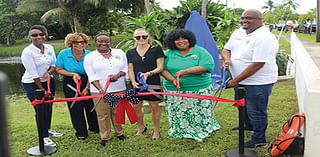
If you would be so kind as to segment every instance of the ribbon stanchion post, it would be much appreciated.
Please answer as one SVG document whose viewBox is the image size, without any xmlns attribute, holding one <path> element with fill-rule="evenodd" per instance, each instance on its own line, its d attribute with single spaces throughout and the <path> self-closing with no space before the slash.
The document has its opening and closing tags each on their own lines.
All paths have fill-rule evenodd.
<svg viewBox="0 0 320 157">
<path fill-rule="evenodd" d="M 44 137 L 43 129 L 44 125 L 43 121 L 44 117 L 43 110 L 44 104 L 42 103 L 36 105 L 37 111 L 36 109 L 37 115 L 37 122 L 38 134 L 39 146 L 37 146 L 33 147 L 27 150 L 28 154 L 33 155 L 48 155 L 52 154 L 56 152 L 56 147 L 52 146 L 45 146 L 44 143 L 43 139 Z M 44 91 L 38 89 L 36 90 L 35 91 L 35 98 L 38 100 L 42 100 L 44 97 Z"/>
<path fill-rule="evenodd" d="M 226 152 L 226 156 L 229 157 L 257 157 L 257 153 L 255 151 L 245 148 L 244 147 L 244 127 L 245 111 L 244 106 L 240 106 L 238 107 L 239 115 L 239 148 L 233 149 L 230 150 Z M 239 87 L 237 91 L 238 94 L 238 98 L 236 99 L 240 99 L 245 98 L 245 92 L 246 92 L 244 87 Z"/>
<path fill-rule="evenodd" d="M 0 156 L 7 157 L 9 157 L 10 156 L 8 144 L 7 123 L 6 112 L 5 97 L 7 90 L 7 78 L 5 74 L 1 72 L 0 73 L 0 147 Z"/>
</svg>

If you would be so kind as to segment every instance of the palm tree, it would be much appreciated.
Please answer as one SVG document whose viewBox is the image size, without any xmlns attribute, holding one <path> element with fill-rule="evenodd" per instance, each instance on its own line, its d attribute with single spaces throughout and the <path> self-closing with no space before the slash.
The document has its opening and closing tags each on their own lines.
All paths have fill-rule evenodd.
<svg viewBox="0 0 320 157">
<path fill-rule="evenodd" d="M 144 0 L 146 11 L 147 14 L 150 14 L 151 10 L 150 12 L 150 5 L 149 0 Z"/>
<path fill-rule="evenodd" d="M 271 13 L 274 8 L 276 7 L 274 1 L 272 0 L 267 0 L 266 2 L 265 0 L 265 5 L 261 7 L 263 10 L 268 10 L 266 11 L 264 12 Z"/>
<path fill-rule="evenodd" d="M 17 11 L 21 13 L 26 12 L 34 11 L 38 11 L 42 8 L 46 8 L 47 10 L 46 11 L 41 18 L 42 21 L 44 21 L 49 17 L 52 15 L 57 15 L 60 17 L 60 21 L 62 21 L 64 16 L 67 15 L 71 16 L 73 24 L 73 31 L 76 32 L 82 32 L 81 27 L 81 25 L 79 21 L 79 15 L 81 11 L 89 5 L 93 5 L 97 8 L 107 8 L 105 9 L 113 8 L 118 1 L 116 0 L 31 0 L 21 0 L 17 8 Z M 38 7 L 33 7 L 36 6 Z"/>
<path fill-rule="evenodd" d="M 298 0 L 283 0 L 282 3 L 284 6 L 284 8 L 287 8 L 295 10 L 299 7 L 300 7 L 300 4 L 296 2 Z"/>
<path fill-rule="evenodd" d="M 207 4 L 207 0 L 202 0 L 202 7 L 201 14 L 203 18 L 206 18 L 206 10 Z"/>
</svg>

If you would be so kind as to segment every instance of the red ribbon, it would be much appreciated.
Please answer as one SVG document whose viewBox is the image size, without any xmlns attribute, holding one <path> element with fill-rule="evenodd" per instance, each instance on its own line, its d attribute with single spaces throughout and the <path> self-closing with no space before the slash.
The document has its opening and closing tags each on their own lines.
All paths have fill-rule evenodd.
<svg viewBox="0 0 320 157">
<path fill-rule="evenodd" d="M 127 116 L 131 124 L 133 124 L 137 122 L 138 121 L 138 117 L 136 113 L 136 112 L 132 106 L 126 99 L 120 98 L 119 102 L 117 106 L 116 119 L 115 117 L 116 122 L 121 124 L 125 124 L 125 111 L 127 114 Z"/>
<path fill-rule="evenodd" d="M 50 85 L 51 77 L 47 78 L 46 77 L 47 83 L 47 92 L 49 96 L 51 93 Z"/>
<path fill-rule="evenodd" d="M 76 83 L 76 87 L 77 93 L 80 95 L 78 96 L 83 96 L 84 95 L 81 91 L 80 93 L 81 80 L 78 80 L 74 83 Z"/>
</svg>

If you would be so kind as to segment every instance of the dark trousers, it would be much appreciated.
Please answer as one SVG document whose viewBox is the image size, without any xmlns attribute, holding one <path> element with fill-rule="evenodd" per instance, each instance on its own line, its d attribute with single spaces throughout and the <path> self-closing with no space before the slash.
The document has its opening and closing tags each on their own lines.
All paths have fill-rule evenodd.
<svg viewBox="0 0 320 157">
<path fill-rule="evenodd" d="M 51 125 L 52 111 L 52 103 L 45 103 L 41 104 L 37 104 L 39 105 L 43 105 L 43 110 L 39 112 L 42 112 L 44 116 L 44 121 L 43 119 L 44 124 L 43 125 L 44 127 L 42 128 L 44 137 L 48 137 L 49 136 L 48 131 L 49 130 Z M 31 103 L 34 99 L 35 101 L 35 90 L 38 89 L 38 88 L 35 83 L 22 83 L 22 86 L 24 89 L 28 98 L 30 101 Z M 55 92 L 55 82 L 54 78 L 51 78 L 50 84 L 50 88 L 52 96 L 50 98 L 51 101 L 53 99 Z M 37 119 L 38 115 L 37 114 L 37 109 L 34 105 L 36 123 L 38 128 L 38 123 Z M 47 90 L 47 82 L 42 82 L 42 86 Z M 48 98 L 45 98 L 45 100 L 49 100 Z"/>
<path fill-rule="evenodd" d="M 272 91 L 272 88 L 274 84 L 268 84 L 266 85 L 240 85 L 235 88 L 235 98 L 237 98 L 237 88 L 240 86 L 245 87 L 246 91 L 246 96 L 245 100 L 246 104 L 245 109 L 245 128 L 251 130 L 251 129 L 254 131 L 252 135 L 252 140 L 258 141 L 259 142 L 263 142 L 267 139 L 265 135 L 268 124 L 268 112 L 267 114 L 268 99 Z"/>
<path fill-rule="evenodd" d="M 88 100 L 76 101 L 73 107 L 71 109 L 71 107 L 72 102 L 67 102 L 68 107 L 71 118 L 71 121 L 73 126 L 76 131 L 75 135 L 78 137 L 80 136 L 83 137 L 87 137 L 88 135 L 87 127 L 84 113 L 84 109 L 86 114 L 89 130 L 96 132 L 100 131 L 99 130 L 97 119 L 97 115 L 95 111 L 95 110 L 91 112 L 92 109 L 94 105 L 92 99 Z M 67 84 L 69 84 L 75 88 L 76 88 L 76 85 L 72 78 L 73 77 L 68 77 L 64 76 L 63 79 L 63 88 L 64 94 L 66 98 L 70 98 L 74 97 L 76 93 L 67 86 Z M 81 82 L 80 92 L 85 88 L 88 80 L 87 75 L 80 75 L 82 84 Z"/>
</svg>

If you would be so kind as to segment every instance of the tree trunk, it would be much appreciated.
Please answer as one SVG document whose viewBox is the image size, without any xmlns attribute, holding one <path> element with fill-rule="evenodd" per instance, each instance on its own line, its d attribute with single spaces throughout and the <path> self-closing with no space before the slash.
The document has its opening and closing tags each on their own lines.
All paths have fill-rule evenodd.
<svg viewBox="0 0 320 157">
<path fill-rule="evenodd" d="M 207 0 L 203 0 L 202 3 L 202 11 L 201 12 L 203 13 L 201 13 L 204 19 L 206 19 L 206 10 L 207 4 Z"/>
<path fill-rule="evenodd" d="M 7 34 L 6 41 L 7 46 L 13 45 L 11 44 L 15 42 L 14 39 L 12 39 L 12 33 L 14 30 L 16 25 L 12 24 L 11 25 L 12 27 L 11 28 Z"/>
<path fill-rule="evenodd" d="M 72 13 L 73 24 L 74 22 L 74 28 L 75 32 L 80 33 L 82 33 L 81 26 L 80 22 L 79 21 L 78 16 L 75 10 L 70 10 L 72 11 L 71 15 Z"/>
<path fill-rule="evenodd" d="M 77 16 L 73 16 L 73 19 L 75 32 L 81 33 L 82 32 L 81 27 L 81 25 L 79 21 Z"/>
<path fill-rule="evenodd" d="M 151 10 L 150 9 L 150 5 L 149 0 L 144 0 L 146 10 L 146 14 L 150 14 Z"/>
</svg>

